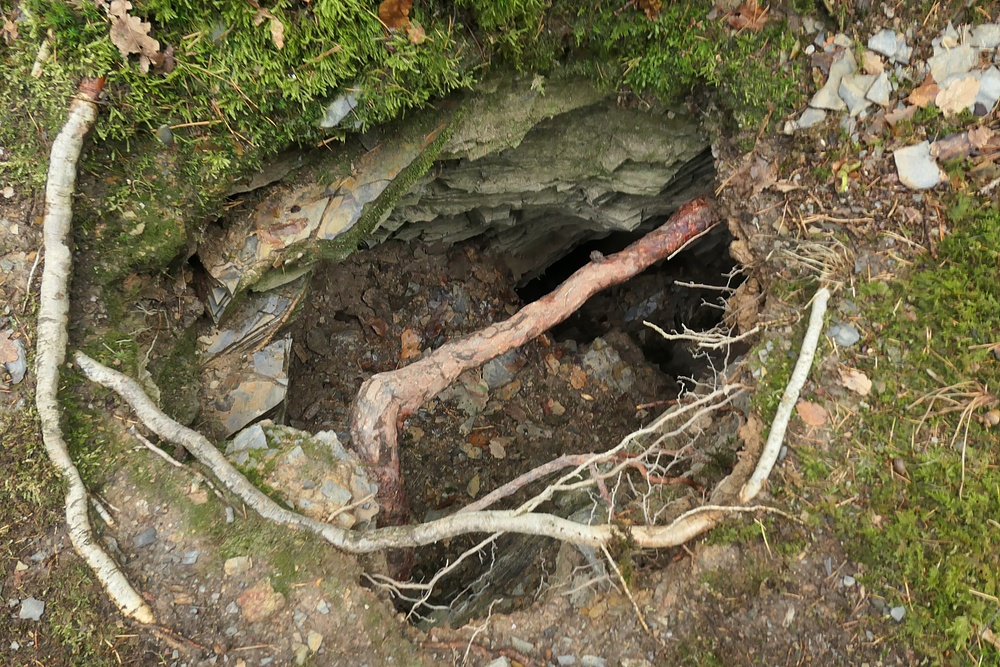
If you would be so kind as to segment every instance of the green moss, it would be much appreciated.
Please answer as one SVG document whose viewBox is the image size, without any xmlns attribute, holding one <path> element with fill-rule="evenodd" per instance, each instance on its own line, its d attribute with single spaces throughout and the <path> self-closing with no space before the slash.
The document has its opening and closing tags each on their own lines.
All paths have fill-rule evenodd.
<svg viewBox="0 0 1000 667">
<path fill-rule="evenodd" d="M 954 232 L 939 245 L 937 261 L 927 256 L 906 278 L 889 284 L 873 283 L 860 287 L 859 304 L 870 326 L 872 355 L 852 360 L 876 382 L 870 407 L 848 426 L 850 446 L 837 468 L 853 472 L 851 488 L 822 484 L 820 474 L 812 486 L 829 501 L 838 532 L 853 558 L 865 564 L 868 574 L 862 579 L 870 591 L 908 609 L 901 630 L 917 649 L 938 664 L 966 664 L 968 649 L 985 663 L 995 663 L 1000 656 L 996 649 L 976 639 L 976 633 L 986 627 L 997 633 L 996 603 L 982 597 L 1000 595 L 1000 558 L 991 538 L 998 531 L 992 518 L 1000 515 L 1000 458 L 996 436 L 975 417 L 989 406 L 972 411 L 969 421 L 960 424 L 960 413 L 977 392 L 993 392 L 1000 383 L 1000 365 L 986 346 L 995 343 L 1000 326 L 1000 299 L 995 284 L 1000 266 L 1000 210 L 982 209 L 976 200 L 956 198 L 950 212 Z M 941 389 L 952 396 L 931 406 L 928 397 Z"/>
<path fill-rule="evenodd" d="M 160 404 L 169 415 L 182 424 L 190 425 L 196 417 L 200 406 L 198 395 L 200 383 L 200 373 L 197 338 L 197 328 L 191 327 L 174 342 L 171 349 L 151 364 L 150 371 L 154 381 L 160 391 Z"/>
</svg>

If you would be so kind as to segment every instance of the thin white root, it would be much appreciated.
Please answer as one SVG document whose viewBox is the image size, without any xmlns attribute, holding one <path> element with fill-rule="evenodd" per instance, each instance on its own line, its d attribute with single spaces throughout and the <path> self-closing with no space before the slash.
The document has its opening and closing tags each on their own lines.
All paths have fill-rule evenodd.
<svg viewBox="0 0 1000 667">
<path fill-rule="evenodd" d="M 148 398 L 139 384 L 130 378 L 95 361 L 78 351 L 73 358 L 89 379 L 119 394 L 132 408 L 142 423 L 162 439 L 182 445 L 215 475 L 220 482 L 264 518 L 289 527 L 313 532 L 334 546 L 350 553 L 369 553 L 385 549 L 418 547 L 465 534 L 505 532 L 545 536 L 569 542 L 597 547 L 609 543 L 620 529 L 607 525 L 585 525 L 549 514 L 530 512 L 553 493 L 553 486 L 515 510 L 462 512 L 430 522 L 412 525 L 386 527 L 363 532 L 345 530 L 283 508 L 249 482 L 204 435 L 181 425 L 167 416 Z M 677 546 L 713 527 L 729 512 L 756 511 L 763 508 L 711 507 L 695 513 L 688 512 L 666 526 L 633 526 L 628 528 L 636 546 L 646 548 Z M 713 393 L 716 399 L 737 390 L 740 385 L 730 385 Z M 697 405 L 704 405 L 706 396 L 681 409 L 688 410 Z M 570 473 L 558 481 L 557 486 L 565 484 L 575 473 Z"/>
<path fill-rule="evenodd" d="M 67 242 L 70 233 L 77 164 L 85 135 L 96 118 L 97 110 L 93 101 L 82 96 L 71 104 L 68 120 L 52 145 L 46 192 L 46 214 L 44 220 L 45 261 L 42 275 L 37 330 L 36 404 L 47 454 L 67 484 L 65 507 L 68 530 L 75 549 L 83 557 L 111 598 L 124 614 L 143 623 L 154 622 L 152 610 L 133 587 L 115 562 L 94 539 L 88 513 L 88 497 L 84 484 L 69 454 L 60 426 L 60 408 L 58 403 L 59 369 L 65 360 L 69 303 L 68 287 L 72 258 Z"/>
<path fill-rule="evenodd" d="M 814 298 L 809 323 L 802 344 L 799 356 L 775 415 L 771 429 L 755 470 L 740 492 L 740 502 L 747 503 L 755 498 L 767 480 L 774 465 L 777 460 L 791 414 L 810 371 L 822 328 L 830 292 L 826 287 L 822 287 L 817 292 Z"/>
</svg>

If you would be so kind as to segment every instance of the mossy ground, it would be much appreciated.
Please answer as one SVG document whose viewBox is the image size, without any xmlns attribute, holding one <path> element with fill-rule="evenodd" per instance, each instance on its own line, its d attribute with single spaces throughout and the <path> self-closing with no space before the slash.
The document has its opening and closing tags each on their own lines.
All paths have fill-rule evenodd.
<svg viewBox="0 0 1000 667">
<path fill-rule="evenodd" d="M 49 144 L 63 123 L 66 107 L 81 77 L 106 77 L 107 86 L 91 149 L 84 155 L 78 243 L 96 258 L 86 266 L 89 279 L 108 284 L 136 270 L 159 271 L 198 235 L 202 220 L 213 215 L 229 185 L 287 146 L 310 146 L 395 119 L 474 83 L 488 71 L 506 68 L 547 73 L 556 68 L 576 69 L 597 79 L 609 92 L 623 87 L 673 103 L 694 91 L 715 91 L 727 124 L 749 129 L 796 102 L 797 64 L 788 62 L 775 77 L 772 63 L 787 60 L 793 43 L 782 21 L 771 21 L 763 31 L 730 32 L 722 23 L 705 19 L 712 3 L 667 4 L 653 21 L 635 9 L 622 10 L 611 4 L 514 0 L 507 2 L 416 3 L 411 13 L 412 29 L 388 32 L 370 6 L 355 1 L 323 0 L 302 5 L 283 1 L 268 9 L 284 28 L 281 49 L 270 34 L 269 20 L 255 22 L 256 10 L 247 4 L 149 0 L 133 3 L 132 14 L 149 22 L 161 47 L 173 47 L 176 66 L 170 71 L 141 72 L 135 59 L 125 62 L 109 36 L 109 18 L 94 4 L 50 0 L 2 1 L 0 14 L 17 20 L 18 38 L 0 42 L 0 109 L 6 121 L 0 125 L 0 177 L 24 188 L 39 189 L 44 180 Z M 317 125 L 327 101 L 347 93 L 357 96 L 358 104 L 341 126 L 325 131 Z M 50 53 L 37 77 L 30 74 L 44 42 Z M 162 126 L 173 127 L 171 144 L 163 146 L 154 133 Z"/>
<path fill-rule="evenodd" d="M 874 381 L 872 396 L 859 402 L 821 389 L 828 383 L 839 384 L 818 367 L 813 370 L 815 391 L 804 398 L 826 404 L 834 422 L 825 441 L 792 438 L 796 472 L 778 493 L 794 506 L 802 505 L 813 520 L 824 517 L 859 569 L 859 578 L 872 596 L 907 609 L 902 624 L 891 632 L 935 665 L 991 664 L 1000 658 L 997 648 L 978 634 L 997 627 L 1000 557 L 993 545 L 1000 528 L 995 519 L 1000 511 L 1000 471 L 997 446 L 1000 432 L 982 418 L 997 405 L 1000 365 L 995 346 L 1000 340 L 1000 297 L 995 285 L 1000 265 L 1000 209 L 982 207 L 982 201 L 965 195 L 950 195 L 949 234 L 936 246 L 937 258 L 921 254 L 917 263 L 890 279 L 860 282 L 854 295 L 858 310 L 853 322 L 866 334 L 857 346 L 845 349 L 828 348 L 817 357 L 836 358 L 836 365 L 858 368 Z M 777 390 L 765 375 L 758 396 L 758 409 L 767 414 Z M 783 356 L 766 364 L 779 385 L 786 365 Z M 712 538 L 724 539 L 730 528 Z"/>
</svg>

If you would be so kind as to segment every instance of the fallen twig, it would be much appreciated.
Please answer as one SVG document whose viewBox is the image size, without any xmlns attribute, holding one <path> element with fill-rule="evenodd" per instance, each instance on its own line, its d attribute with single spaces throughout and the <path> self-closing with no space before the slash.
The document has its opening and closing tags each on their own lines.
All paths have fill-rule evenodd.
<svg viewBox="0 0 1000 667">
<path fill-rule="evenodd" d="M 103 86 L 103 79 L 84 81 L 70 108 L 69 118 L 52 145 L 46 190 L 46 212 L 43 225 L 45 260 L 41 281 L 37 331 L 36 404 L 47 454 L 67 484 L 65 508 L 68 531 L 75 549 L 83 557 L 111 598 L 123 613 L 143 623 L 154 622 L 152 610 L 133 587 L 115 562 L 94 539 L 89 519 L 87 492 L 79 473 L 70 456 L 60 426 L 61 409 L 58 402 L 59 370 L 65 359 L 68 336 L 67 329 L 69 306 L 68 283 L 73 259 L 67 241 L 70 235 L 72 216 L 72 198 L 75 187 L 77 165 L 85 136 L 97 116 L 96 100 Z"/>
</svg>

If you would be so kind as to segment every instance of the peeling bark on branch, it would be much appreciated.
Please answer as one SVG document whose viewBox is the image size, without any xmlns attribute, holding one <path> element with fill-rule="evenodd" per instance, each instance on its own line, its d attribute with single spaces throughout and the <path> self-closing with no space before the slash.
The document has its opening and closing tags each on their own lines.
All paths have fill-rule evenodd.
<svg viewBox="0 0 1000 667">
<path fill-rule="evenodd" d="M 706 231 L 715 224 L 716 218 L 705 198 L 700 197 L 682 206 L 668 222 L 622 251 L 607 257 L 600 257 L 580 269 L 550 294 L 526 306 L 512 318 L 455 341 L 447 343 L 428 356 L 404 368 L 374 375 L 363 384 L 353 406 L 351 432 L 354 449 L 371 468 L 378 484 L 383 511 L 382 520 L 392 526 L 407 523 L 408 510 L 400 468 L 398 448 L 398 429 L 404 419 L 455 381 L 463 371 L 478 367 L 493 358 L 524 344 L 567 318 L 598 292 L 629 279 L 680 248 L 691 239 Z"/>
<path fill-rule="evenodd" d="M 58 402 L 59 370 L 65 359 L 68 337 L 67 328 L 69 305 L 68 285 L 73 259 L 68 243 L 72 217 L 72 198 L 75 188 L 77 165 L 84 138 L 97 116 L 95 101 L 103 85 L 102 79 L 81 83 L 79 95 L 70 106 L 69 118 L 52 145 L 46 190 L 46 209 L 43 229 L 45 262 L 42 274 L 37 328 L 36 373 L 36 404 L 47 454 L 67 484 L 65 507 L 68 530 L 75 549 L 83 557 L 111 598 L 124 614 L 144 623 L 154 622 L 152 611 L 128 581 L 115 562 L 94 539 L 89 519 L 87 492 L 79 473 L 70 456 L 60 428 L 61 411 Z"/>
</svg>

